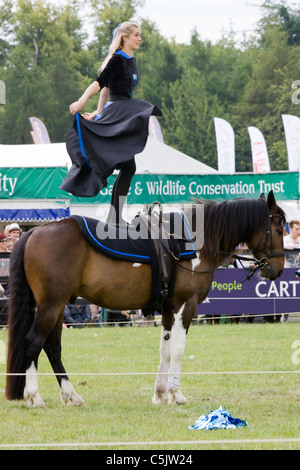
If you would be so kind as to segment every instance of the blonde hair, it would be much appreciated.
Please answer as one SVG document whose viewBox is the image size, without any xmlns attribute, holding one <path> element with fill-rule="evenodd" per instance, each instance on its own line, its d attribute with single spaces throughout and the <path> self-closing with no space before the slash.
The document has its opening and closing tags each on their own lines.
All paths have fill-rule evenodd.
<svg viewBox="0 0 300 470">
<path fill-rule="evenodd" d="M 99 70 L 99 74 L 104 69 L 111 58 L 118 50 L 122 49 L 123 45 L 123 36 L 129 36 L 133 33 L 135 29 L 140 28 L 140 27 L 137 23 L 129 21 L 130 22 L 125 22 L 121 24 L 116 28 L 114 32 L 114 36 L 110 46 L 108 55 L 107 55 L 102 64 Z"/>
</svg>

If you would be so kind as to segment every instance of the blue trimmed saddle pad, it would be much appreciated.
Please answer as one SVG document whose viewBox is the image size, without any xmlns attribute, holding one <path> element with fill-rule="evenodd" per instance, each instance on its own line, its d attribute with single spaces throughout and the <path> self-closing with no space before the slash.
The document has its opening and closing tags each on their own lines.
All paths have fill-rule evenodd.
<svg viewBox="0 0 300 470">
<path fill-rule="evenodd" d="M 123 227 L 116 227 L 105 223 L 96 219 L 75 215 L 71 216 L 78 224 L 82 234 L 88 243 L 96 250 L 113 259 L 141 263 L 151 264 L 153 257 L 156 253 L 153 241 L 147 227 L 139 221 L 139 217 L 133 220 L 130 225 Z M 196 258 L 196 253 L 195 249 L 188 226 L 182 214 L 177 212 L 164 215 L 164 223 L 165 233 L 170 235 L 168 238 L 170 252 L 174 255 L 175 259 L 180 261 Z M 173 237 L 175 226 L 180 229 Z"/>
</svg>

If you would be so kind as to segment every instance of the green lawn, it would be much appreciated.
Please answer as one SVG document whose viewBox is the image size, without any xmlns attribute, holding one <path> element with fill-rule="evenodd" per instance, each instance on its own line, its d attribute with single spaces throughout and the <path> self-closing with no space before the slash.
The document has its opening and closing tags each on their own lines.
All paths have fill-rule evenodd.
<svg viewBox="0 0 300 470">
<path fill-rule="evenodd" d="M 300 449 L 300 443 L 291 439 L 300 439 L 300 373 L 284 373 L 284 371 L 300 371 L 300 354 L 292 347 L 293 343 L 300 340 L 300 323 L 287 324 L 194 325 L 189 331 L 181 378 L 182 390 L 189 401 L 188 406 L 153 405 L 151 401 L 156 375 L 69 375 L 77 392 L 84 398 L 86 405 L 81 408 L 64 407 L 60 402 L 58 385 L 53 375 L 39 376 L 40 392 L 47 406 L 47 410 L 26 408 L 22 402 L 8 402 L 4 397 L 5 377 L 0 375 L 0 449 L 13 444 L 35 444 L 37 449 L 46 444 L 66 444 L 103 443 L 90 448 L 109 449 L 275 449 Z M 91 328 L 63 330 L 63 359 L 67 372 L 76 374 L 90 372 L 104 373 L 141 372 L 155 373 L 158 367 L 159 355 L 160 328 L 148 327 L 144 328 Z M 233 430 L 197 431 L 188 429 L 199 416 L 223 405 L 233 416 L 248 421 L 248 427 Z M 248 371 L 282 371 L 282 373 L 252 374 L 227 374 L 183 375 L 189 372 L 221 372 L 225 371 L 237 372 Z M 7 331 L 0 330 L 0 373 L 4 374 L 5 368 L 1 347 L 7 340 Z M 52 371 L 44 353 L 40 357 L 39 372 L 46 373 Z M 232 443 L 204 442 L 203 441 L 233 441 Z M 257 440 L 277 440 L 274 442 L 257 442 Z M 145 444 L 153 441 L 162 443 L 150 445 Z M 130 444 L 124 447 L 123 442 L 144 444 Z"/>
</svg>

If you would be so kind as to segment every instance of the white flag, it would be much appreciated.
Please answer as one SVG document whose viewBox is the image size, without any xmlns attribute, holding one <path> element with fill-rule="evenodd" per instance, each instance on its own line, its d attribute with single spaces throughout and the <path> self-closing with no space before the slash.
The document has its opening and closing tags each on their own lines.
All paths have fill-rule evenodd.
<svg viewBox="0 0 300 470">
<path fill-rule="evenodd" d="M 251 143 L 252 155 L 253 169 L 254 173 L 265 173 L 270 172 L 270 167 L 268 154 L 266 145 L 265 140 L 260 130 L 253 126 L 247 128 L 249 133 Z"/>
<path fill-rule="evenodd" d="M 160 125 L 156 117 L 154 116 L 150 116 L 148 128 L 148 132 L 149 136 L 153 138 L 155 140 L 164 143 L 164 141 Z"/>
<path fill-rule="evenodd" d="M 231 125 L 226 121 L 222 119 L 218 118 L 214 118 L 215 129 L 217 146 L 218 156 L 218 171 L 221 173 L 235 173 L 235 141 L 234 132 Z"/>
<path fill-rule="evenodd" d="M 287 148 L 288 157 L 289 171 L 298 171 L 300 168 L 300 118 L 292 115 L 282 115 L 285 133 Z"/>
</svg>

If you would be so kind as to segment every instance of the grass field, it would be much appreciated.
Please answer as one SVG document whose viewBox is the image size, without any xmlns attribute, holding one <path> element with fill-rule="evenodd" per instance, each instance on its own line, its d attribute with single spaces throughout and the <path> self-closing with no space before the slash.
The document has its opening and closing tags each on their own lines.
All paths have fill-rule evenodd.
<svg viewBox="0 0 300 470">
<path fill-rule="evenodd" d="M 64 407 L 60 402 L 58 385 L 53 375 L 39 376 L 40 392 L 47 406 L 47 410 L 26 408 L 22 402 L 9 402 L 4 398 L 5 370 L 4 357 L 0 356 L 0 449 L 19 444 L 33 445 L 37 449 L 46 447 L 55 449 L 55 444 L 64 444 L 63 448 L 80 448 L 86 442 L 86 449 L 151 449 L 164 450 L 225 449 L 300 449 L 300 373 L 284 373 L 288 371 L 300 371 L 300 323 L 282 324 L 199 325 L 190 327 L 181 377 L 182 390 L 190 403 L 184 406 L 166 405 L 155 406 L 151 402 L 156 375 L 117 375 L 117 373 L 134 372 L 156 373 L 159 360 L 160 328 L 153 327 L 137 328 L 94 328 L 63 330 L 63 360 L 67 371 L 74 374 L 85 373 L 116 373 L 116 375 L 75 375 L 70 378 L 77 392 L 84 398 L 86 405 L 81 408 Z M 200 416 L 223 405 L 233 416 L 248 421 L 248 427 L 232 430 L 198 431 L 188 429 Z M 219 372 L 224 371 L 240 372 L 259 371 L 276 372 L 263 374 L 227 374 L 183 375 L 188 372 Z M 40 357 L 39 372 L 44 373 L 52 372 L 44 353 Z M 7 331 L 0 329 L 0 348 L 7 340 Z M 161 444 L 146 444 L 155 441 Z"/>
</svg>

